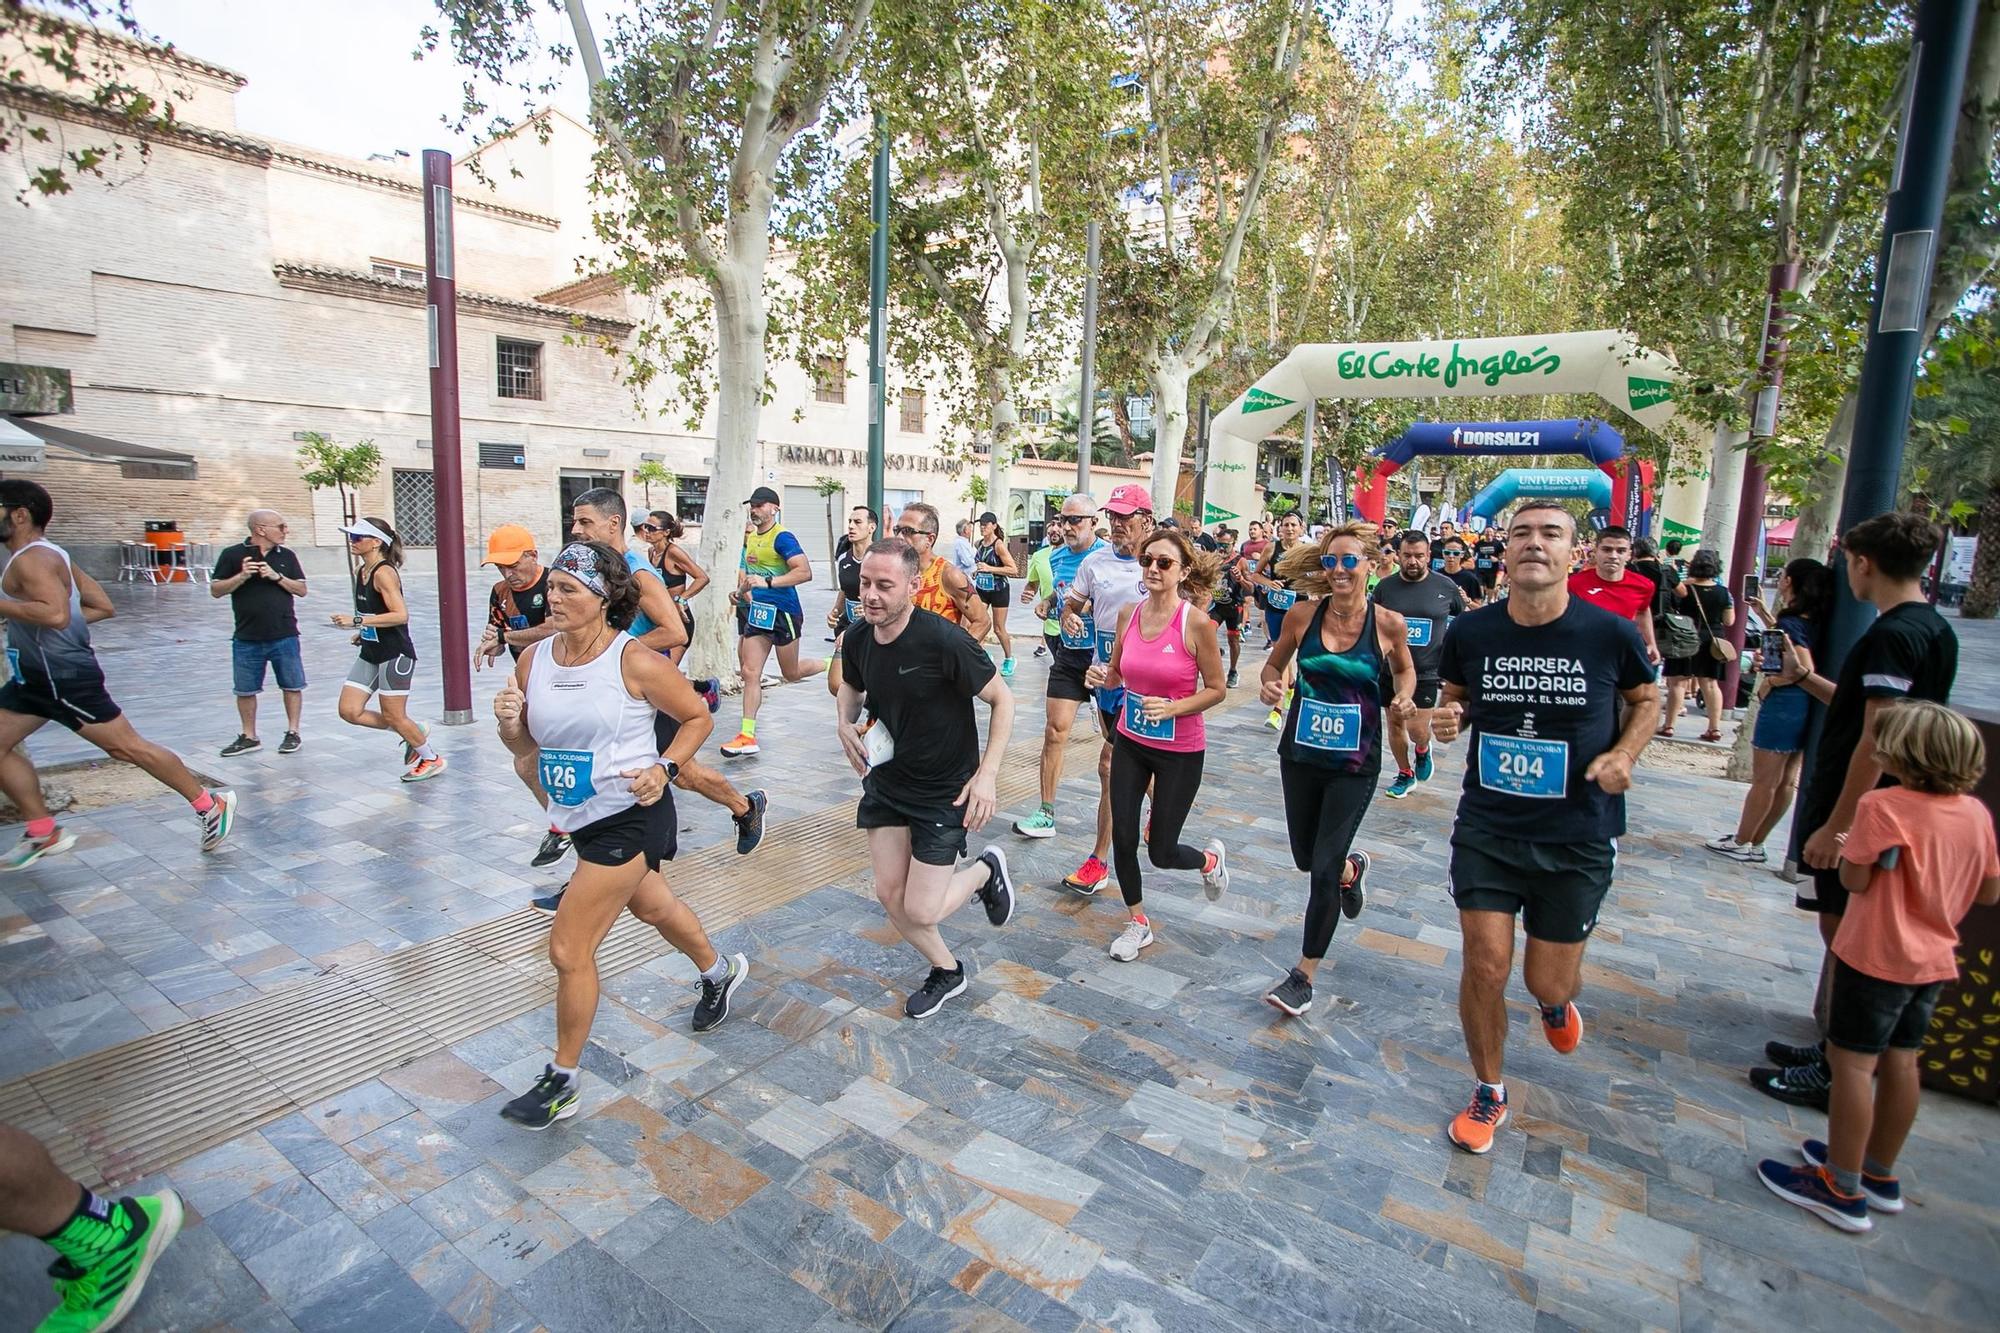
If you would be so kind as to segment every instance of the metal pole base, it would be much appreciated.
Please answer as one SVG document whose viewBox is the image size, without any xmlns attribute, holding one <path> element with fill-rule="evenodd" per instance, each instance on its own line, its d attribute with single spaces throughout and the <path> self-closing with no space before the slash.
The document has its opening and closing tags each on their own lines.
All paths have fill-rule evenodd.
<svg viewBox="0 0 2000 1333">
<path fill-rule="evenodd" d="M 474 711 L 469 709 L 462 710 L 446 710 L 443 714 L 441 720 L 442 724 L 448 726 L 455 726 L 470 725 L 474 720 Z"/>
</svg>

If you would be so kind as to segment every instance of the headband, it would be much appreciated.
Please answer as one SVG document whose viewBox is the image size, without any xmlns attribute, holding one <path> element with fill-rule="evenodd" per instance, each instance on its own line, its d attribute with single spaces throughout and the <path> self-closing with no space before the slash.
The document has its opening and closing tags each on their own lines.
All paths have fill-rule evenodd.
<svg viewBox="0 0 2000 1333">
<path fill-rule="evenodd" d="M 608 592 L 602 572 L 600 557 L 591 547 L 582 543 L 571 543 L 564 548 L 553 562 L 552 568 L 570 575 L 602 599 L 608 600 Z"/>
</svg>

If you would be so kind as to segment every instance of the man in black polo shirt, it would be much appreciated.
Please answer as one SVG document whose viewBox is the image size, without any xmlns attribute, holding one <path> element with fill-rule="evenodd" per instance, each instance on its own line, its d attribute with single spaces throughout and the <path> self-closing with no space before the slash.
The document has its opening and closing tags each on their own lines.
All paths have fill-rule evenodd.
<svg viewBox="0 0 2000 1333">
<path fill-rule="evenodd" d="M 269 664 L 283 696 L 287 727 L 278 749 L 280 754 L 294 754 L 301 746 L 302 693 L 306 684 L 293 601 L 307 595 L 305 576 L 295 552 L 283 546 L 289 527 L 282 513 L 260 508 L 249 515 L 247 540 L 223 549 L 211 574 L 210 595 L 230 598 L 235 621 L 232 648 L 233 685 L 240 719 L 240 734 L 221 751 L 222 757 L 234 757 L 262 749 L 257 734 L 257 702 Z"/>
</svg>

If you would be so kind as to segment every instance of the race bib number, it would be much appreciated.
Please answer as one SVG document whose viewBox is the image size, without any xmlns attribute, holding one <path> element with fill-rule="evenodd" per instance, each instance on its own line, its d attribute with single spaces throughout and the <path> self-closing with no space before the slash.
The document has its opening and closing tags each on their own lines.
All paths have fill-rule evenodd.
<svg viewBox="0 0 2000 1333">
<path fill-rule="evenodd" d="M 1354 753 L 1360 749 L 1362 725 L 1362 706 L 1357 704 L 1336 704 L 1300 698 L 1293 742 L 1305 748 L 1337 753 Z"/>
<path fill-rule="evenodd" d="M 1562 799 L 1566 794 L 1568 763 L 1568 742 L 1484 734 L 1480 737 L 1479 778 L 1481 787 L 1504 794 L 1536 799 Z"/>
<path fill-rule="evenodd" d="M 845 616 L 851 622 L 858 622 L 862 620 L 862 605 L 859 600 L 849 599 L 845 601 Z"/>
<path fill-rule="evenodd" d="M 1144 713 L 1141 697 L 1127 690 L 1125 694 L 1123 713 L 1125 729 L 1132 735 L 1141 739 L 1171 741 L 1175 738 L 1175 718 L 1169 717 L 1155 721 L 1147 719 Z"/>
<path fill-rule="evenodd" d="M 5 651 L 10 679 L 17 683 L 23 683 L 23 678 L 20 667 L 20 655 L 17 649 L 9 647 Z"/>
<path fill-rule="evenodd" d="M 359 630 L 359 635 L 363 642 L 379 642 L 379 633 L 376 627 L 363 626 Z"/>
<path fill-rule="evenodd" d="M 1480 558 L 1475 561 L 1476 568 L 1480 570 L 1487 570 L 1492 568 L 1494 562 L 1488 558 Z"/>
<path fill-rule="evenodd" d="M 541 783 L 550 800 L 557 804 L 572 807 L 582 805 L 596 794 L 593 783 L 593 754 L 588 751 L 565 750 L 543 748 L 539 754 L 539 773 Z"/>
<path fill-rule="evenodd" d="M 1268 591 L 1266 600 L 1270 609 L 1284 611 L 1291 609 L 1296 603 L 1297 597 L 1296 591 L 1289 589 Z"/>
<path fill-rule="evenodd" d="M 1441 558 L 1433 558 L 1431 562 L 1431 569 L 1438 571 L 1443 571 L 1445 561 Z"/>
<path fill-rule="evenodd" d="M 507 624 L 510 629 L 515 631 L 524 630 L 529 627 L 527 616 L 518 614 L 507 618 Z"/>
<path fill-rule="evenodd" d="M 1109 664 L 1112 658 L 1116 635 L 1114 631 L 1100 631 L 1095 634 L 1095 649 L 1097 661 L 1104 664 Z"/>
<path fill-rule="evenodd" d="M 1412 617 L 1407 620 L 1407 644 L 1413 647 L 1428 647 L 1432 641 L 1434 623 L 1430 618 Z"/>
<path fill-rule="evenodd" d="M 997 586 L 996 576 L 988 572 L 980 571 L 975 574 L 974 581 L 976 589 L 983 591 L 994 591 Z"/>
<path fill-rule="evenodd" d="M 778 612 L 776 606 L 766 603 L 753 601 L 748 608 L 747 624 L 753 629 L 772 630 L 776 629 Z"/>
</svg>

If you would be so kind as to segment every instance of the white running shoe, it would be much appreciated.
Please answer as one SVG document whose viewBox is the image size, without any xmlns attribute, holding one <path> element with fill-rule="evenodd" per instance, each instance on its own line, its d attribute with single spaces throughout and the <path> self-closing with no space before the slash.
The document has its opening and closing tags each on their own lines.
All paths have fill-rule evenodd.
<svg viewBox="0 0 2000 1333">
<path fill-rule="evenodd" d="M 1203 870 L 1202 881 L 1205 893 L 1209 901 L 1217 901 L 1228 889 L 1230 880 L 1226 864 L 1226 847 L 1219 838 L 1211 838 L 1206 846 L 1206 850 L 1213 859 L 1213 866 Z"/>
<path fill-rule="evenodd" d="M 1768 858 L 1765 847 L 1761 845 L 1749 845 L 1739 844 L 1723 853 L 1732 859 L 1749 864 L 1767 864 Z"/>
<path fill-rule="evenodd" d="M 1724 835 L 1707 840 L 1703 845 L 1707 849 L 1725 855 L 1732 855 L 1743 844 L 1738 844 L 1732 835 Z"/>
<path fill-rule="evenodd" d="M 1155 942 L 1147 922 L 1134 919 L 1129 921 L 1124 931 L 1109 946 L 1109 956 L 1115 960 L 1128 962 L 1137 960 L 1140 950 Z"/>
</svg>

